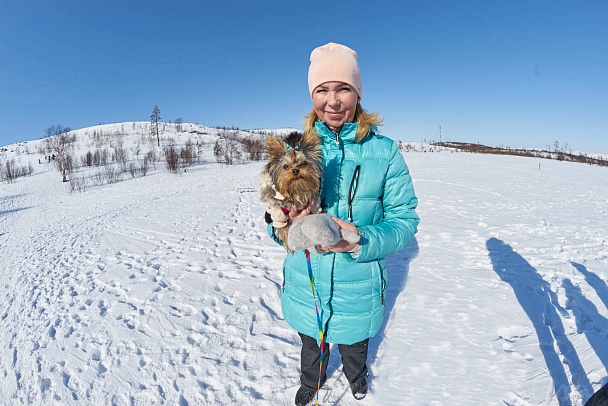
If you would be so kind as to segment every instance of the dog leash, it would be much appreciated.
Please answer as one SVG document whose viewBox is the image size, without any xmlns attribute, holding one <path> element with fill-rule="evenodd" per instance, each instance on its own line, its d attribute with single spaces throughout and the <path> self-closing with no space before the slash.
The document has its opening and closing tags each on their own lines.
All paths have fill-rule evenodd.
<svg viewBox="0 0 608 406">
<path fill-rule="evenodd" d="M 314 285 L 310 255 L 309 250 L 306 248 L 305 253 L 307 262 L 309 278 L 312 293 L 314 302 L 320 338 L 321 342 L 320 349 L 320 361 L 319 372 L 316 395 L 315 402 L 315 406 L 319 406 L 319 394 L 321 385 L 322 371 L 323 362 L 324 356 L 324 347 L 325 343 L 323 331 L 322 323 L 317 303 Z"/>
</svg>

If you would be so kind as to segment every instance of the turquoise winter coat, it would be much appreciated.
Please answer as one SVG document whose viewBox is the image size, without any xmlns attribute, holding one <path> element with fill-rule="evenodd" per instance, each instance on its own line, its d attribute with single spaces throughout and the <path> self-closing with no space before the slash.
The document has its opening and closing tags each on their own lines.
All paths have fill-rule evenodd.
<svg viewBox="0 0 608 406">
<path fill-rule="evenodd" d="M 349 220 L 349 185 L 352 193 L 356 190 L 351 207 L 352 223 L 359 228 L 361 251 L 356 259 L 349 253 L 329 253 L 322 255 L 311 254 L 312 271 L 319 310 L 325 330 L 325 341 L 342 344 L 353 344 L 375 335 L 382 326 L 384 319 L 384 305 L 387 277 L 384 258 L 402 249 L 416 233 L 419 218 L 415 212 L 417 202 L 408 168 L 395 142 L 377 133 L 376 128 L 372 126 L 372 132 L 361 142 L 355 143 L 356 123 L 345 123 L 338 137 L 334 135 L 323 122 L 316 121 L 315 127 L 322 142 L 324 169 L 321 203 L 324 211 L 341 219 Z M 282 312 L 287 322 L 298 332 L 319 339 L 318 326 L 304 250 L 292 254 L 288 253 L 283 264 Z M 269 232 L 273 237 L 273 229 L 270 223 Z"/>
</svg>

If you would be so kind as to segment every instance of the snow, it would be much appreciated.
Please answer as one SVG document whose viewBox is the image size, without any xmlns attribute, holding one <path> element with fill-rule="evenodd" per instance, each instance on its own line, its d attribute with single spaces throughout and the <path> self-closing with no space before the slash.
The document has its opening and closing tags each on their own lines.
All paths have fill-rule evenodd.
<svg viewBox="0 0 608 406">
<path fill-rule="evenodd" d="M 292 405 L 299 379 L 299 338 L 282 317 L 280 306 L 283 250 L 267 237 L 262 207 L 254 190 L 263 162 L 247 162 L 231 166 L 216 163 L 211 152 L 215 132 L 198 127 L 175 136 L 182 141 L 191 136 L 205 142 L 202 162 L 177 175 L 169 173 L 160 162 L 146 175 L 71 193 L 52 163 L 38 164 L 37 140 L 9 147 L 2 157 L 35 166 L 33 175 L 0 184 L 0 276 L 3 284 L 0 305 L 0 375 L 0 397 L 8 404 L 81 405 Z M 328 382 L 319 395 L 321 405 L 582 405 L 608 378 L 608 194 L 607 169 L 582 164 L 543 160 L 521 157 L 442 152 L 404 152 L 419 199 L 420 231 L 404 250 L 387 258 L 389 277 L 385 326 L 369 343 L 370 393 L 362 402 L 354 401 L 340 368 L 339 351 L 332 347 Z M 137 124 L 122 124 L 127 146 L 135 144 Z M 91 148 L 85 141 L 94 129 L 78 131 L 79 154 Z M 118 131 L 120 124 L 103 126 L 104 131 Z"/>
</svg>

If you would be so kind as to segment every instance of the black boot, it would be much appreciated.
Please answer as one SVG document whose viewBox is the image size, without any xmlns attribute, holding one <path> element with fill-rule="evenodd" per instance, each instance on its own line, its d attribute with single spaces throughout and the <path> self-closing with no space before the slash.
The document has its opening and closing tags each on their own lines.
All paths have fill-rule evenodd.
<svg viewBox="0 0 608 406">
<path fill-rule="evenodd" d="M 359 400 L 364 399 L 368 391 L 368 386 L 365 378 L 364 377 L 361 381 L 349 384 L 353 395 L 356 400 Z"/>
<path fill-rule="evenodd" d="M 315 397 L 316 392 L 313 390 L 302 385 L 298 390 L 296 394 L 295 401 L 295 405 L 300 406 L 305 406 L 312 402 L 312 401 Z"/>
</svg>

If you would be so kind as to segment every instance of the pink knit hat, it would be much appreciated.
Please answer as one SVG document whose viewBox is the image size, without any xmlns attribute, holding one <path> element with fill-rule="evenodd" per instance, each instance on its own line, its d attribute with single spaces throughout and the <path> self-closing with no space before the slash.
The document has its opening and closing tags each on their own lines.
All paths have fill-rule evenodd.
<svg viewBox="0 0 608 406">
<path fill-rule="evenodd" d="M 337 81 L 346 83 L 353 87 L 357 92 L 360 99 L 362 96 L 362 82 L 357 59 L 357 53 L 346 46 L 331 42 L 328 44 L 315 48 L 310 55 L 310 65 L 308 75 L 308 84 L 311 97 L 314 89 L 321 84 L 332 81 Z"/>
</svg>

